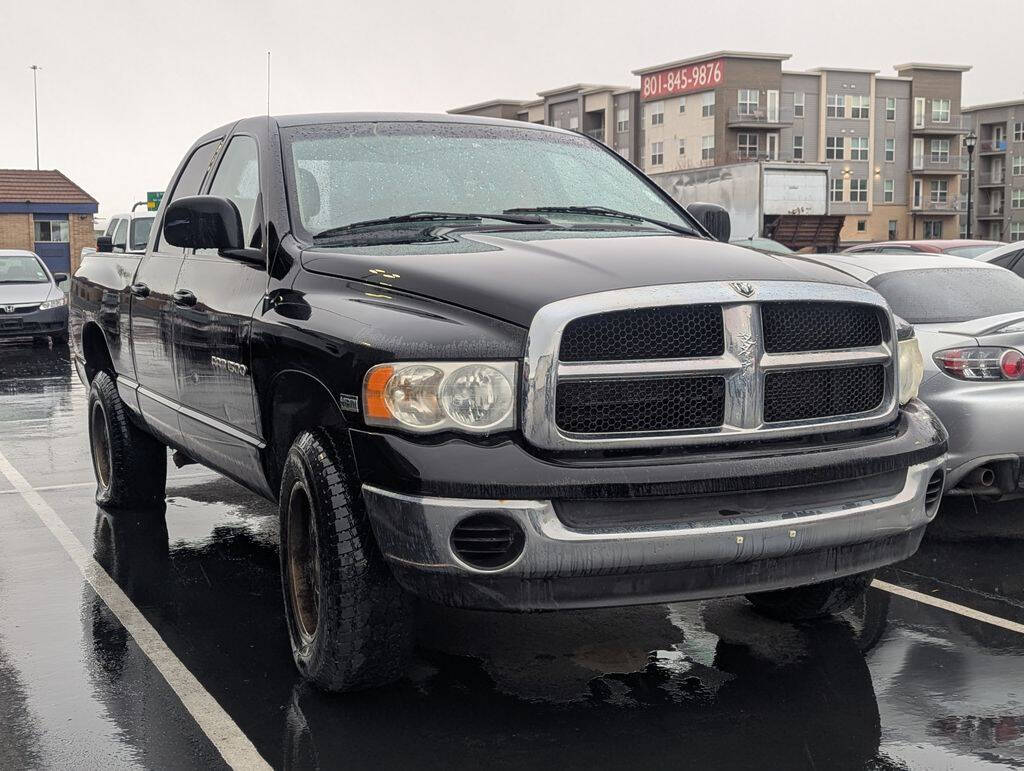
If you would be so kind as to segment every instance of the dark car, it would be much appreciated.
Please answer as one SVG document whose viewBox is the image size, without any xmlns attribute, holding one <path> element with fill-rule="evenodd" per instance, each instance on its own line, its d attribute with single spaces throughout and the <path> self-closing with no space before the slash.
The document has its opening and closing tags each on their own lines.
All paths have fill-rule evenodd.
<svg viewBox="0 0 1024 771">
<path fill-rule="evenodd" d="M 0 249 L 0 338 L 51 338 L 55 344 L 66 344 L 68 340 L 68 308 L 66 295 L 57 285 L 69 278 L 63 273 L 53 274 L 41 259 L 33 252 L 13 249 Z"/>
<path fill-rule="evenodd" d="M 904 254 L 919 253 L 924 255 L 929 254 L 943 254 L 971 258 L 976 257 L 1000 245 L 998 241 L 960 239 L 943 240 L 939 239 L 921 240 L 889 241 L 853 246 L 843 250 L 842 254 L 878 253 L 887 254 Z"/>
<path fill-rule="evenodd" d="M 90 390 L 90 436 L 100 506 L 140 506 L 163 501 L 167 448 L 225 474 L 279 504 L 283 592 L 294 658 L 301 673 L 324 688 L 343 690 L 378 685 L 402 676 L 412 644 L 414 595 L 446 605 L 508 611 L 571 609 L 746 594 L 763 613 L 786 619 L 810 620 L 844 609 L 866 590 L 873 569 L 912 555 L 938 507 L 947 437 L 933 414 L 915 398 L 922 370 L 912 328 L 897 324 L 881 296 L 849 276 L 820 265 L 757 253 L 712 239 L 729 229 L 725 211 L 705 205 L 689 213 L 610 149 L 579 133 L 510 121 L 431 115 L 330 114 L 241 120 L 197 140 L 170 182 L 144 254 L 89 254 L 74 278 L 72 321 L 76 367 Z"/>
</svg>

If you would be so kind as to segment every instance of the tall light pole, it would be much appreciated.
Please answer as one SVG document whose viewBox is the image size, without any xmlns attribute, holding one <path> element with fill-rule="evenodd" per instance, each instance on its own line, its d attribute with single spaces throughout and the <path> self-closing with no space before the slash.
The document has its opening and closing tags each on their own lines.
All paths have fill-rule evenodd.
<svg viewBox="0 0 1024 771">
<path fill-rule="evenodd" d="M 968 155 L 968 175 L 967 208 L 966 239 L 971 239 L 972 221 L 972 199 L 973 177 L 973 154 L 977 141 L 977 137 L 972 130 L 963 138 L 963 143 Z"/>
<path fill-rule="evenodd" d="M 39 147 L 38 104 L 37 81 L 37 72 L 42 68 L 34 64 L 29 67 L 33 73 L 34 110 L 35 120 L 35 136 L 36 158 L 36 170 L 40 170 Z"/>
</svg>

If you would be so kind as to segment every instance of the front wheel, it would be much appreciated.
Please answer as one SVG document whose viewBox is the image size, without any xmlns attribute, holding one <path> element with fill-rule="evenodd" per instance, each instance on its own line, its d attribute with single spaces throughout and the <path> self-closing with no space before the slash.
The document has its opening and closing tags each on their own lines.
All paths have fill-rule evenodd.
<svg viewBox="0 0 1024 771">
<path fill-rule="evenodd" d="M 866 592 L 873 578 L 874 572 L 868 572 L 835 579 L 815 584 L 761 593 L 746 595 L 747 599 L 763 614 L 778 620 L 794 622 L 813 620 L 841 613 L 849 608 Z"/>
<path fill-rule="evenodd" d="M 350 474 L 351 466 L 335 438 L 325 431 L 303 432 L 290 448 L 283 471 L 280 495 L 280 561 L 287 622 L 295 662 L 302 676 L 328 691 L 348 691 L 382 686 L 400 678 L 405 673 L 412 652 L 414 611 L 411 597 L 397 584 L 376 544 L 356 480 Z"/>
</svg>

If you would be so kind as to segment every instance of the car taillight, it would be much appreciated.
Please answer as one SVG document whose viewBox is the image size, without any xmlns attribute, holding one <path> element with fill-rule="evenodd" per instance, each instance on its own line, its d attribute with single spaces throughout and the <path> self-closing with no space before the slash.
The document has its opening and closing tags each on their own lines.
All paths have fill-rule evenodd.
<svg viewBox="0 0 1024 771">
<path fill-rule="evenodd" d="M 987 346 L 945 349 L 934 354 L 934 360 L 945 373 L 958 379 L 971 381 L 1024 380 L 1024 353 L 1016 349 Z"/>
</svg>

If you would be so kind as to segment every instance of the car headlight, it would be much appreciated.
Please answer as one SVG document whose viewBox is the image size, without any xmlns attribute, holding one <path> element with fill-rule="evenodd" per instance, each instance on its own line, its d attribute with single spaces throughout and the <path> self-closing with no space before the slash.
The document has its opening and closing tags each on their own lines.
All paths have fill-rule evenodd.
<svg viewBox="0 0 1024 771">
<path fill-rule="evenodd" d="M 408 362 L 376 365 L 367 372 L 363 384 L 363 411 L 366 424 L 393 427 L 420 433 L 454 430 L 482 434 L 515 428 L 515 383 L 516 364 L 512 362 Z"/>
<path fill-rule="evenodd" d="M 52 300 L 45 301 L 39 306 L 39 310 L 46 310 L 61 307 L 67 304 L 67 297 L 62 294 L 59 298 Z"/>
<path fill-rule="evenodd" d="M 916 336 L 898 341 L 898 366 L 899 400 L 902 405 L 917 397 L 924 373 L 923 359 Z"/>
</svg>

